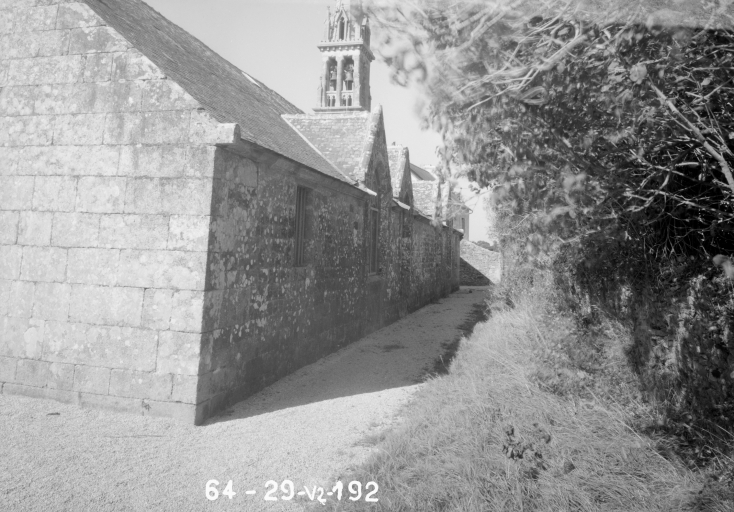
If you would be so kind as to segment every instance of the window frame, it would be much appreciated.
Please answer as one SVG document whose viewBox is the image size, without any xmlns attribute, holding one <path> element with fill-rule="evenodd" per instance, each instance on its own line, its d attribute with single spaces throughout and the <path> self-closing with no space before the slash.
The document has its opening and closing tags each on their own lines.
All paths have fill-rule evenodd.
<svg viewBox="0 0 734 512">
<path fill-rule="evenodd" d="M 307 204 L 309 189 L 305 187 L 297 184 L 296 191 L 295 211 L 294 222 L 294 267 L 304 267 L 307 265 L 305 252 L 306 240 Z"/>
</svg>

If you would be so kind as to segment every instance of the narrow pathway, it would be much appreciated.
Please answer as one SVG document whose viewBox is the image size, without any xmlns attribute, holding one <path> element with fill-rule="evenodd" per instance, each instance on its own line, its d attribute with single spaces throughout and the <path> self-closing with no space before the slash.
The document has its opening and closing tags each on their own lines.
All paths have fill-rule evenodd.
<svg viewBox="0 0 734 512">
<path fill-rule="evenodd" d="M 372 449 L 367 440 L 396 422 L 401 408 L 419 387 L 420 378 L 445 349 L 441 345 L 454 340 L 476 304 L 484 299 L 484 287 L 463 289 L 289 376 L 198 428 L 171 420 L 83 409 L 50 401 L 0 395 L 0 508 L 13 511 L 84 510 L 104 511 L 143 510 L 169 511 L 234 510 L 260 511 L 302 510 L 309 497 L 297 496 L 292 500 L 265 501 L 267 481 L 293 481 L 296 493 L 315 486 L 332 486 L 334 479 L 366 459 Z M 212 479 L 218 480 L 220 493 L 231 479 L 236 496 L 209 501 L 205 498 L 205 484 Z M 272 495 L 278 499 L 289 491 L 286 485 Z M 255 495 L 245 495 L 246 490 L 255 490 Z"/>
</svg>

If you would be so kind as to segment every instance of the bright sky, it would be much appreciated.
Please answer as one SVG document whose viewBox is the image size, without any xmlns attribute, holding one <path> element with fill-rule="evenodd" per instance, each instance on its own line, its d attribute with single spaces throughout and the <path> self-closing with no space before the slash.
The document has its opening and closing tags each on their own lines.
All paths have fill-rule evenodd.
<svg viewBox="0 0 734 512">
<path fill-rule="evenodd" d="M 336 1 L 330 0 L 144 0 L 172 21 L 191 33 L 229 61 L 283 96 L 304 111 L 309 112 L 316 106 L 319 75 L 322 66 L 321 55 L 316 45 L 323 39 L 327 6 L 334 8 Z M 439 134 L 421 131 L 420 122 L 415 113 L 415 93 L 390 83 L 388 68 L 377 60 L 372 63 L 371 76 L 372 101 L 383 105 L 388 145 L 394 142 L 410 147 L 411 161 L 419 165 L 431 165 L 436 163 L 435 148 L 440 142 Z"/>
</svg>

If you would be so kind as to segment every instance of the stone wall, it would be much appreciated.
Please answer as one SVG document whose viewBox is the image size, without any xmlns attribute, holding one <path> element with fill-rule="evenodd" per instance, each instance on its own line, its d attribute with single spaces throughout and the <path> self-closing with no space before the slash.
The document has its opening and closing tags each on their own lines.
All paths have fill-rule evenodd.
<svg viewBox="0 0 734 512">
<path fill-rule="evenodd" d="M 490 283 L 499 283 L 501 276 L 501 260 L 500 253 L 495 251 L 491 251 L 467 240 L 461 240 L 461 284 L 466 286 L 479 285 L 485 285 Z"/>
<path fill-rule="evenodd" d="M 258 159 L 257 155 L 244 156 L 220 149 L 215 158 L 213 214 L 209 237 L 210 259 L 207 270 L 204 324 L 198 403 L 201 417 L 208 417 L 300 368 L 458 288 L 458 233 L 445 227 L 436 229 L 425 219 L 407 211 L 401 220 L 390 195 L 382 195 L 384 217 L 381 222 L 380 273 L 370 274 L 368 264 L 369 216 L 365 216 L 366 195 L 345 184 L 322 178 L 285 159 Z M 294 267 L 294 225 L 296 186 L 308 187 L 306 235 L 306 265 Z"/>
<path fill-rule="evenodd" d="M 432 227 L 426 218 L 394 209 L 389 175 L 380 178 L 380 273 L 369 274 L 367 193 L 240 140 L 236 125 L 217 124 L 195 101 L 82 3 L 47 0 L 0 0 L 0 391 L 146 414 L 174 416 L 196 423 L 299 368 L 457 288 L 460 233 L 445 227 Z M 293 267 L 296 186 L 308 187 L 306 266 Z M 388 172 L 384 131 L 381 127 L 366 179 Z"/>
<path fill-rule="evenodd" d="M 83 4 L 71 2 L 1 0 L 0 5 L 0 243 L 0 380 L 3 392 L 33 395 L 147 413 L 192 417 L 195 405 L 212 189 L 214 125 L 194 101 Z"/>
</svg>

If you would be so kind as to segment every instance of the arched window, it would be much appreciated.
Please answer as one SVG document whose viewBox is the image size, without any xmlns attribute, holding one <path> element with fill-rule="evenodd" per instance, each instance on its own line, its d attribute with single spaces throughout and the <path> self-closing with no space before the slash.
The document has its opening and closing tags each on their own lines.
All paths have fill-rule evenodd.
<svg viewBox="0 0 734 512">
<path fill-rule="evenodd" d="M 345 23 L 343 18 L 342 18 L 339 23 L 339 40 L 344 40 L 345 38 Z"/>
</svg>

